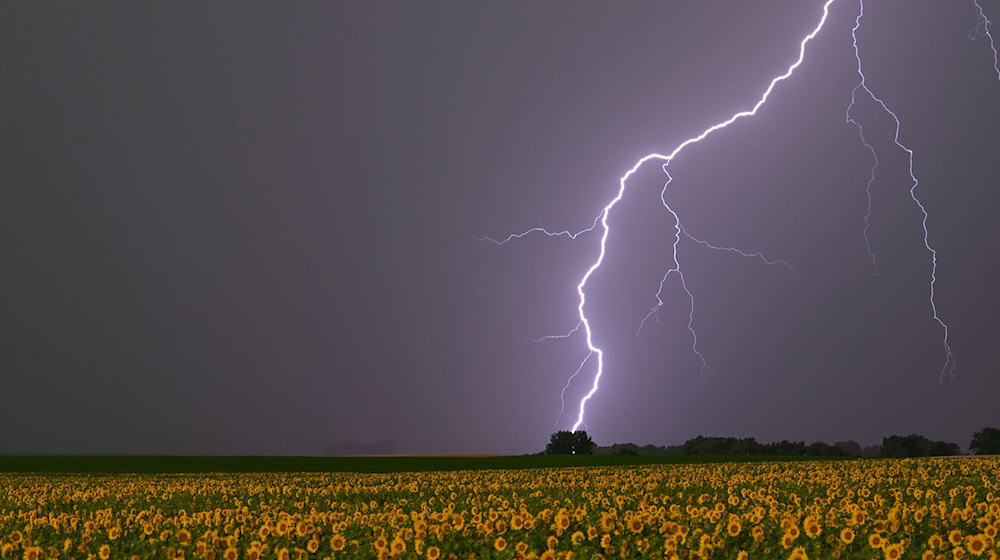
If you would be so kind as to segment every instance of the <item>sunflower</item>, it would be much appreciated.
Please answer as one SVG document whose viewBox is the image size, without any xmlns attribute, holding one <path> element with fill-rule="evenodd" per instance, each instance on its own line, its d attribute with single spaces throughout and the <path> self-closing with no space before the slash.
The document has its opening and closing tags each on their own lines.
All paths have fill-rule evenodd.
<svg viewBox="0 0 1000 560">
<path fill-rule="evenodd" d="M 793 549 L 792 553 L 788 557 L 789 560 L 808 560 L 808 556 L 804 548 L 800 546 Z"/>
<path fill-rule="evenodd" d="M 727 526 L 726 531 L 729 536 L 734 537 L 739 535 L 741 531 L 741 525 L 738 519 L 731 519 Z"/>
<path fill-rule="evenodd" d="M 506 540 L 502 537 L 497 537 L 493 543 L 494 549 L 498 551 L 502 551 L 506 549 L 507 545 Z"/>
<path fill-rule="evenodd" d="M 883 547 L 885 543 L 881 536 L 877 533 L 874 533 L 869 536 L 868 541 L 869 546 L 873 548 L 878 549 Z"/>
<path fill-rule="evenodd" d="M 102 560 L 107 560 L 110 556 L 110 549 L 109 545 L 105 544 L 99 548 L 98 555 Z M 26 556 L 26 560 L 34 560 L 32 559 Z"/>
<path fill-rule="evenodd" d="M 933 534 L 928 540 L 928 545 L 932 548 L 936 549 L 944 547 L 944 542 L 942 538 L 937 534 Z"/>
<path fill-rule="evenodd" d="M 629 530 L 633 533 L 637 534 L 643 532 L 644 525 L 641 519 L 637 517 L 633 517 L 628 524 Z"/>
<path fill-rule="evenodd" d="M 224 560 L 237 560 L 238 556 L 238 550 L 232 547 L 228 547 L 230 548 L 226 548 L 222 556 Z"/>
<path fill-rule="evenodd" d="M 308 541 L 306 546 L 307 550 L 311 553 L 316 553 L 319 548 L 319 541 L 314 537 Z"/>
<path fill-rule="evenodd" d="M 819 524 L 816 520 L 811 518 L 807 518 L 805 526 L 805 530 L 807 537 L 814 538 L 820 535 L 821 532 L 821 528 Z"/>
<path fill-rule="evenodd" d="M 949 533 L 948 538 L 949 542 L 954 546 L 960 546 L 963 540 L 961 531 L 956 528 Z"/>
<path fill-rule="evenodd" d="M 330 546 L 333 551 L 340 551 L 344 549 L 346 542 L 343 536 L 339 534 L 334 534 L 330 539 Z"/>
<path fill-rule="evenodd" d="M 434 546 L 429 546 L 426 551 L 426 557 L 431 560 L 434 560 L 440 557 L 440 551 L 438 547 Z"/>
<path fill-rule="evenodd" d="M 903 551 L 903 547 L 902 543 L 896 543 L 888 544 L 883 548 L 885 560 L 898 560 L 902 555 Z"/>
<path fill-rule="evenodd" d="M 39 560 L 41 557 L 42 549 L 39 547 L 29 547 L 25 549 L 23 556 L 24 560 Z M 107 556 L 102 556 L 102 558 L 107 558 Z M 108 545 L 104 545 L 105 547 Z"/>
<path fill-rule="evenodd" d="M 585 538 L 584 532 L 580 531 L 575 531 L 571 536 L 571 542 L 575 547 L 581 544 Z"/>
<path fill-rule="evenodd" d="M 844 528 L 840 533 L 840 539 L 842 543 L 847 544 L 852 543 L 856 536 L 854 532 L 851 528 Z"/>
<path fill-rule="evenodd" d="M 975 535 L 968 538 L 966 546 L 970 553 L 976 556 L 981 556 L 987 547 L 987 540 L 985 536 L 981 534 Z"/>
</svg>

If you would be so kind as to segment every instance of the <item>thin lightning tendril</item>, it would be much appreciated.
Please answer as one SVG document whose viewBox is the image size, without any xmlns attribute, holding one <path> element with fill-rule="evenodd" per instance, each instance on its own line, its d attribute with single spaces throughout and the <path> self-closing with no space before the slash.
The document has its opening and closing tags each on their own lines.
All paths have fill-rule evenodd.
<svg viewBox="0 0 1000 560">
<path fill-rule="evenodd" d="M 864 85 L 864 77 L 861 72 L 860 57 L 858 55 L 858 73 L 861 80 L 851 91 L 851 101 L 846 110 L 845 114 L 846 122 L 854 125 L 858 130 L 861 142 L 871 153 L 873 160 L 870 177 L 866 185 L 867 209 L 864 219 L 865 225 L 863 231 L 866 251 L 871 260 L 872 264 L 874 277 L 878 278 L 879 274 L 876 254 L 872 251 L 870 236 L 872 209 L 872 199 L 871 188 L 876 179 L 877 170 L 879 166 L 879 160 L 875 149 L 866 139 L 862 125 L 854 119 L 851 113 L 856 103 L 856 91 Z"/>
<path fill-rule="evenodd" d="M 766 264 L 772 266 L 781 266 L 798 275 L 799 271 L 792 265 L 783 259 L 769 259 L 760 252 L 755 252 L 749 253 L 736 247 L 717 246 L 693 236 L 682 226 L 680 226 L 680 233 L 696 244 L 715 250 L 734 253 L 747 258 L 755 258 L 760 260 Z"/>
<path fill-rule="evenodd" d="M 929 216 L 926 208 L 915 193 L 919 183 L 913 168 L 914 162 L 914 152 L 899 140 L 901 124 L 900 118 L 887 105 L 883 100 L 874 94 L 867 84 L 867 79 L 863 72 L 857 37 L 864 14 L 864 0 L 859 0 L 860 9 L 855 25 L 852 29 L 853 46 L 857 62 L 857 68 L 861 81 L 854 91 L 860 86 L 895 122 L 894 144 L 908 155 L 908 170 L 911 181 L 910 196 L 921 212 L 924 246 L 930 254 L 932 262 L 929 292 L 929 301 L 933 319 L 943 329 L 943 346 L 945 353 L 945 361 L 940 371 L 939 382 L 943 382 L 945 373 L 950 372 L 951 378 L 954 379 L 955 358 L 952 352 L 949 341 L 949 327 L 940 317 L 938 313 L 935 296 L 937 263 L 937 252 L 929 242 L 929 234 L 927 223 Z"/>
<path fill-rule="evenodd" d="M 583 323 L 578 323 L 576 326 L 565 333 L 557 335 L 548 335 L 537 338 L 529 338 L 532 342 L 539 343 L 543 343 L 548 341 L 557 340 L 568 339 L 580 329 Z"/>
<path fill-rule="evenodd" d="M 993 53 L 994 62 L 993 66 L 999 81 L 1000 79 L 1000 64 L 998 64 L 998 52 L 989 29 L 990 21 L 985 14 L 978 0 L 972 0 L 972 2 L 977 11 L 982 23 L 984 33 L 988 40 L 991 49 Z"/>
<path fill-rule="evenodd" d="M 567 230 L 556 232 L 552 232 L 543 227 L 537 227 L 529 229 L 519 233 L 510 234 L 502 240 L 498 240 L 489 236 L 477 238 L 481 241 L 488 241 L 496 245 L 503 245 L 515 239 L 520 239 L 535 233 L 540 233 L 550 237 L 566 237 L 573 240 L 582 235 L 596 230 L 600 216 L 599 214 L 594 220 L 591 226 L 576 232 L 572 232 Z"/>
<path fill-rule="evenodd" d="M 659 284 L 659 288 L 655 295 L 657 301 L 643 318 L 636 332 L 636 337 L 640 333 L 646 321 L 657 313 L 664 305 L 662 298 L 663 289 L 670 275 L 676 273 L 681 281 L 681 286 L 689 299 L 689 319 L 687 327 L 692 339 L 692 351 L 697 356 L 701 363 L 700 373 L 704 382 L 704 370 L 711 370 L 704 356 L 698 348 L 698 336 L 693 327 L 694 318 L 695 300 L 693 294 L 688 287 L 678 258 L 677 251 L 680 238 L 680 234 L 683 230 L 679 217 L 666 201 L 666 192 L 673 178 L 666 169 L 666 164 L 664 164 L 664 171 L 668 178 L 661 192 L 661 200 L 665 208 L 675 219 L 675 226 L 674 241 L 672 245 L 672 266 L 666 271 Z"/>
<path fill-rule="evenodd" d="M 565 411 L 565 391 L 569 388 L 572 381 L 581 371 L 584 366 L 589 360 L 593 354 L 591 350 L 579 365 L 575 372 L 568 378 L 560 393 L 560 401 L 561 405 L 559 413 L 557 416 L 555 421 L 557 426 Z"/>
</svg>

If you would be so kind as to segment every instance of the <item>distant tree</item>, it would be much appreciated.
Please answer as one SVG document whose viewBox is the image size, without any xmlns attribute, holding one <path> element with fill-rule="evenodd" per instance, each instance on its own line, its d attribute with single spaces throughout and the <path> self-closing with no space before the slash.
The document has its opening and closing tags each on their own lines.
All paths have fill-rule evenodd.
<svg viewBox="0 0 1000 560">
<path fill-rule="evenodd" d="M 667 454 L 667 450 L 665 447 L 652 445 L 653 444 L 648 444 L 639 449 L 639 455 L 654 456 L 661 456 Z"/>
<path fill-rule="evenodd" d="M 868 458 L 877 458 L 882 456 L 882 447 L 878 445 L 873 445 L 864 447 L 861 451 L 861 457 Z"/>
<path fill-rule="evenodd" d="M 906 436 L 902 436 L 894 435 L 883 438 L 882 449 L 882 456 L 890 458 L 901 458 L 926 456 L 929 446 L 929 440 L 923 436 L 918 434 L 911 434 Z"/>
<path fill-rule="evenodd" d="M 956 443 L 941 441 L 931 441 L 928 452 L 928 456 L 951 456 L 960 455 L 961 451 L 959 445 Z"/>
<path fill-rule="evenodd" d="M 985 427 L 980 431 L 974 433 L 970 444 L 970 451 L 978 455 L 993 454 L 1000 454 L 1000 429 L 989 427 Z"/>
<path fill-rule="evenodd" d="M 955 443 L 940 441 L 932 441 L 919 434 L 912 434 L 905 436 L 895 435 L 883 438 L 882 457 L 893 457 L 897 458 L 906 457 L 942 456 L 959 454 L 960 447 Z"/>
<path fill-rule="evenodd" d="M 797 456 L 801 456 L 806 454 L 806 444 L 803 442 L 794 442 L 784 440 L 761 445 L 761 454 L 768 455 Z"/>
<path fill-rule="evenodd" d="M 573 433 L 569 431 L 559 431 L 552 434 L 550 440 L 545 449 L 545 453 L 551 455 L 565 455 L 572 454 L 574 440 Z"/>
<path fill-rule="evenodd" d="M 835 443 L 834 446 L 840 449 L 845 456 L 856 457 L 862 456 L 862 449 L 858 442 L 851 440 L 846 441 L 840 441 Z"/>
<path fill-rule="evenodd" d="M 596 447 L 596 445 L 587 433 L 586 431 L 581 430 L 573 432 L 572 454 L 579 455 L 591 455 Z"/>
<path fill-rule="evenodd" d="M 805 454 L 809 456 L 822 457 L 842 457 L 846 455 L 843 450 L 837 446 L 828 444 L 824 442 L 814 442 L 806 447 Z"/>
<path fill-rule="evenodd" d="M 731 437 L 715 437 L 697 436 L 696 438 L 690 439 L 681 446 L 685 455 L 737 455 L 758 454 L 760 446 L 754 438 L 747 438 L 739 439 Z"/>
<path fill-rule="evenodd" d="M 561 431 L 551 434 L 550 441 L 546 446 L 545 453 L 552 455 L 568 455 L 572 454 L 581 455 L 588 455 L 593 454 L 596 445 L 585 431 L 578 431 L 574 432 L 566 431 Z"/>
<path fill-rule="evenodd" d="M 633 443 L 616 443 L 607 448 L 600 448 L 599 452 L 595 448 L 595 454 L 614 455 L 641 455 L 639 446 Z"/>
</svg>

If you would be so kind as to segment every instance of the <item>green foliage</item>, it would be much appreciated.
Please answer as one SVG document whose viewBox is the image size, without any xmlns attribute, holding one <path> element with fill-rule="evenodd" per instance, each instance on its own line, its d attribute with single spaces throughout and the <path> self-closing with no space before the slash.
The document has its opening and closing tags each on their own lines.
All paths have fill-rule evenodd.
<svg viewBox="0 0 1000 560">
<path fill-rule="evenodd" d="M 985 427 L 980 431 L 974 433 L 970 444 L 970 452 L 980 455 L 991 454 L 1000 454 L 1000 429 L 989 427 Z"/>
</svg>

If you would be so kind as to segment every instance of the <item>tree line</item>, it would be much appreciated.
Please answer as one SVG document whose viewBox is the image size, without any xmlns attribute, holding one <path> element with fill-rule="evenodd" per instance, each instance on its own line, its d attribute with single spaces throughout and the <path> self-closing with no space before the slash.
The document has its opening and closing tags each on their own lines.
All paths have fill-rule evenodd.
<svg viewBox="0 0 1000 560">
<path fill-rule="evenodd" d="M 897 458 L 958 455 L 962 453 L 957 443 L 931 440 L 920 434 L 894 435 L 883 438 L 882 444 L 864 447 L 852 440 L 833 443 L 817 442 L 810 443 L 786 441 L 759 444 L 755 438 L 713 437 L 700 436 L 688 440 L 682 444 L 673 446 L 637 445 L 633 443 L 617 443 L 607 447 L 596 446 L 586 431 L 560 431 L 552 434 L 544 454 L 681 456 L 686 455 L 738 455 L 844 457 L 886 457 Z M 974 454 L 1000 454 L 1000 429 L 988 427 L 974 433 L 969 446 L 970 452 Z"/>
</svg>

